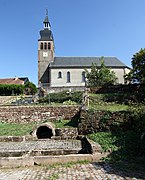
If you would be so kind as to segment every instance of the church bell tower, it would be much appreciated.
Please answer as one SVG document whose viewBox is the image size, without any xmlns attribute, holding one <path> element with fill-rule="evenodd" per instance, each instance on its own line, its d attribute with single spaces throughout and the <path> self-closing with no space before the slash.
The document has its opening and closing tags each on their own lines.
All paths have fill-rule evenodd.
<svg viewBox="0 0 145 180">
<path fill-rule="evenodd" d="M 48 17 L 48 12 L 46 9 L 46 16 L 43 22 L 44 26 L 44 29 L 40 31 L 40 39 L 38 41 L 38 87 L 46 87 L 50 86 L 49 68 L 49 64 L 54 61 L 54 42 L 53 35 L 51 30 L 51 26 Z"/>
</svg>

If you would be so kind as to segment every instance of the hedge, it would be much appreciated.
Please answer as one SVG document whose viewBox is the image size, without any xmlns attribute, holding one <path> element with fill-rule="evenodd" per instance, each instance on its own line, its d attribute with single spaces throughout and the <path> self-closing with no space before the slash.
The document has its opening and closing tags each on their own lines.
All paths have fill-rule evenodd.
<svg viewBox="0 0 145 180">
<path fill-rule="evenodd" d="M 49 101 L 52 102 L 58 103 L 62 103 L 66 101 L 73 101 L 79 104 L 80 103 L 82 102 L 82 92 L 78 91 L 69 93 L 66 91 L 62 91 L 64 92 L 55 93 L 51 93 L 46 96 L 47 97 L 41 98 L 40 98 L 39 102 L 42 103 L 48 103 Z"/>
<path fill-rule="evenodd" d="M 0 95 L 3 96 L 18 95 L 23 94 L 24 90 L 24 85 L 17 85 L 11 84 L 13 85 L 4 84 L 0 84 Z"/>
</svg>

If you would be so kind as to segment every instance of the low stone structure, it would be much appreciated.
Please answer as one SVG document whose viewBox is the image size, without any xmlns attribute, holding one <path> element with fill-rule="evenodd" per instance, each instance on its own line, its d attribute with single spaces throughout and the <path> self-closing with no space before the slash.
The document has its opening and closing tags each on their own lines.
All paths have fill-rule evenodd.
<svg viewBox="0 0 145 180">
<path fill-rule="evenodd" d="M 33 141 L 34 140 L 23 141 L 18 142 L 18 138 L 16 142 L 0 142 L 0 167 L 9 167 L 28 166 L 32 166 L 38 164 L 38 165 L 43 164 L 48 164 L 59 163 L 76 161 L 85 160 L 97 160 L 101 158 L 102 156 L 101 149 L 100 145 L 89 140 L 85 137 L 81 136 L 79 137 L 78 135 L 77 139 L 62 140 L 48 139 L 37 140 Z"/>
</svg>

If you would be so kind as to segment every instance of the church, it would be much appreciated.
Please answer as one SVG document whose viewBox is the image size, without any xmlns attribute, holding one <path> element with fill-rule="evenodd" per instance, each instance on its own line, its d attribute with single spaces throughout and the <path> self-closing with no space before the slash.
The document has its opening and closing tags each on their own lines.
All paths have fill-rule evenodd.
<svg viewBox="0 0 145 180">
<path fill-rule="evenodd" d="M 55 92 L 65 90 L 83 90 L 86 84 L 85 72 L 85 68 L 89 70 L 91 70 L 92 63 L 96 63 L 98 67 L 98 69 L 101 63 L 101 57 L 55 57 L 54 46 L 54 41 L 53 34 L 51 30 L 51 26 L 48 17 L 48 13 L 46 13 L 46 16 L 43 22 L 44 26 L 44 29 L 40 31 L 40 38 L 38 41 L 38 87 L 40 87 L 44 89 L 48 92 Z M 104 62 L 106 67 L 110 68 L 113 72 L 114 71 L 118 79 L 118 84 L 125 84 L 124 75 L 128 73 L 131 69 L 127 66 L 117 58 L 115 57 L 104 57 Z"/>
</svg>

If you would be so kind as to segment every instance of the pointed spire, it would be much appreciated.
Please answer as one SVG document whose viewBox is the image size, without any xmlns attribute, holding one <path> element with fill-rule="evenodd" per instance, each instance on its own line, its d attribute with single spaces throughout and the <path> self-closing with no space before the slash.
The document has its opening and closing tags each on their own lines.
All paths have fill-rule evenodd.
<svg viewBox="0 0 145 180">
<path fill-rule="evenodd" d="M 46 9 L 46 16 L 48 16 L 48 9 Z"/>
<path fill-rule="evenodd" d="M 49 29 L 49 31 L 51 26 L 48 18 L 48 9 L 46 9 L 46 16 L 43 22 L 44 24 L 44 29 Z"/>
</svg>

